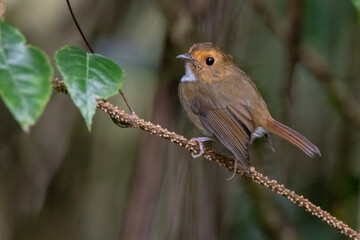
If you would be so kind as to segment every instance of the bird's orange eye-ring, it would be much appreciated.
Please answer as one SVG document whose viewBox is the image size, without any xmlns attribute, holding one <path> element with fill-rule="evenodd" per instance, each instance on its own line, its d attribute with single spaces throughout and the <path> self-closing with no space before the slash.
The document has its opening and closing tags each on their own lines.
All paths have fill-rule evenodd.
<svg viewBox="0 0 360 240">
<path fill-rule="evenodd" d="M 207 60 L 205 61 L 208 66 L 209 66 L 213 65 L 215 61 L 213 57 L 209 57 L 205 59 Z"/>
</svg>

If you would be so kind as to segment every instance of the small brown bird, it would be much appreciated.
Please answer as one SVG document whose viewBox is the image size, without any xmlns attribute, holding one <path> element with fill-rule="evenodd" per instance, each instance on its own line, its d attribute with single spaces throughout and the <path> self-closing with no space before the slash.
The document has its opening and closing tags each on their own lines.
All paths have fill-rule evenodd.
<svg viewBox="0 0 360 240">
<path fill-rule="evenodd" d="M 306 138 L 294 130 L 276 121 L 271 117 L 266 104 L 258 90 L 251 80 L 239 67 L 234 64 L 230 55 L 224 53 L 218 48 L 211 43 L 197 43 L 192 46 L 187 53 L 177 56 L 177 58 L 185 60 L 185 67 L 186 73 L 181 79 L 178 90 L 181 103 L 190 119 L 207 137 L 194 138 L 192 139 L 198 142 L 201 150 L 198 155 L 192 155 L 196 157 L 203 155 L 203 142 L 210 140 L 215 136 L 226 148 L 230 150 L 237 159 L 234 163 L 234 174 L 236 170 L 239 162 L 241 167 L 244 171 L 248 171 L 250 166 L 248 150 L 248 145 L 256 138 L 264 136 L 273 150 L 269 133 L 273 133 L 290 142 L 306 153 L 309 157 L 313 157 L 317 154 L 320 155 L 319 149 Z"/>
</svg>

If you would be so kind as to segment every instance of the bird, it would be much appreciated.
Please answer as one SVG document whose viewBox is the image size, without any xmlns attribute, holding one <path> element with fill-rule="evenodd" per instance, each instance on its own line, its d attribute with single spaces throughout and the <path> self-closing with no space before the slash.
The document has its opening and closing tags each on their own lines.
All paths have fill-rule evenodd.
<svg viewBox="0 0 360 240">
<path fill-rule="evenodd" d="M 217 139 L 234 155 L 234 172 L 230 179 L 235 175 L 238 165 L 244 172 L 248 172 L 251 166 L 248 150 L 249 146 L 256 138 L 265 137 L 271 148 L 274 152 L 270 136 L 270 133 L 274 134 L 293 144 L 300 149 L 307 155 L 312 158 L 316 155 L 321 156 L 320 150 L 311 142 L 305 137 L 296 131 L 274 119 L 269 112 L 267 105 L 257 88 L 248 75 L 235 64 L 231 55 L 227 54 L 210 42 L 205 42 L 201 43 L 197 43 L 190 47 L 189 51 L 176 57 L 185 61 L 185 74 L 181 79 L 178 88 L 178 93 L 180 101 L 188 117 L 205 136 L 190 139 L 199 143 L 200 150 L 198 154 L 191 153 L 193 157 L 200 157 L 204 152 L 203 142 L 207 141 Z"/>
</svg>

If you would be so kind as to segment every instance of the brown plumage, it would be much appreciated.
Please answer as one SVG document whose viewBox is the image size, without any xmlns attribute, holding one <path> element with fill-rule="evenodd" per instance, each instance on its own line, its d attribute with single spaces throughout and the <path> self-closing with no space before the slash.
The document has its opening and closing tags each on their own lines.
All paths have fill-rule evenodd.
<svg viewBox="0 0 360 240">
<path fill-rule="evenodd" d="M 253 139 L 264 135 L 271 144 L 267 131 L 273 133 L 292 143 L 306 153 L 308 156 L 313 157 L 320 152 L 318 148 L 303 136 L 294 130 L 276 121 L 271 117 L 266 104 L 256 87 L 249 77 L 238 67 L 233 62 L 231 56 L 224 53 L 221 50 L 210 43 L 199 43 L 192 46 L 188 53 L 180 55 L 177 57 L 186 61 L 186 73 L 181 80 L 178 90 L 180 100 L 190 120 L 207 136 L 214 136 L 227 148 L 233 153 L 243 170 L 247 170 L 250 166 L 248 151 L 248 145 Z"/>
</svg>

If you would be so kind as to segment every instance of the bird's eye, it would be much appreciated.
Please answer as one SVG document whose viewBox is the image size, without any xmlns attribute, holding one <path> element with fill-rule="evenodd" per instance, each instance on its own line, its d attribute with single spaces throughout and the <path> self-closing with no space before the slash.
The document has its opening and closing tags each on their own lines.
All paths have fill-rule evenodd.
<svg viewBox="0 0 360 240">
<path fill-rule="evenodd" d="M 209 66 L 213 65 L 215 61 L 213 57 L 209 57 L 207 58 L 206 59 L 206 64 Z"/>
</svg>

